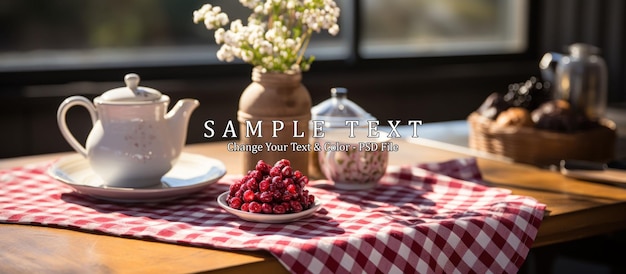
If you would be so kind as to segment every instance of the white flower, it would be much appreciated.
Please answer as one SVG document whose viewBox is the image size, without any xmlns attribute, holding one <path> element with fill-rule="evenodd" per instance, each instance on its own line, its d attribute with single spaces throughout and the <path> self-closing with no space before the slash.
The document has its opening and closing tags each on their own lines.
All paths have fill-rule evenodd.
<svg viewBox="0 0 626 274">
<path fill-rule="evenodd" d="M 250 51 L 246 50 L 241 52 L 241 59 L 245 62 L 251 62 L 254 54 Z"/>
<path fill-rule="evenodd" d="M 248 18 L 246 26 L 240 19 L 230 22 L 227 14 L 223 12 L 221 7 L 208 4 L 193 12 L 193 19 L 194 23 L 204 22 L 206 29 L 215 30 L 214 36 L 216 43 L 221 46 L 217 53 L 218 60 L 230 62 L 237 58 L 253 65 L 262 67 L 265 71 L 308 71 L 314 58 L 304 56 L 313 32 L 319 33 L 323 30 L 334 36 L 338 34 L 339 30 L 338 19 L 340 10 L 334 0 L 238 0 L 242 5 L 252 10 L 252 14 Z M 222 28 L 230 23 L 229 29 Z"/>
<path fill-rule="evenodd" d="M 339 30 L 339 25 L 337 24 L 333 24 L 328 30 L 329 34 L 333 35 L 331 36 L 336 36 L 338 34 Z"/>
<path fill-rule="evenodd" d="M 297 45 L 296 44 L 295 40 L 291 38 L 289 38 L 285 40 L 285 47 L 290 48 L 292 48 Z"/>
<path fill-rule="evenodd" d="M 224 28 L 220 28 L 216 30 L 214 36 L 215 39 L 217 44 L 221 44 L 224 43 L 225 30 Z"/>
<path fill-rule="evenodd" d="M 218 60 L 223 61 L 230 62 L 234 60 L 234 57 L 231 51 L 230 50 L 230 46 L 226 45 L 223 45 L 217 52 L 217 56 Z"/>
<path fill-rule="evenodd" d="M 238 19 L 236 20 L 231 22 L 230 29 L 234 32 L 238 32 L 243 26 L 243 25 L 240 19 Z"/>
<path fill-rule="evenodd" d="M 227 15 L 221 12 L 221 8 L 218 6 L 213 7 L 213 6 L 209 4 L 205 4 L 200 9 L 193 12 L 193 19 L 194 23 L 204 22 L 206 28 L 210 30 L 215 29 L 224 25 L 228 23 L 229 20 Z"/>
<path fill-rule="evenodd" d="M 259 51 L 263 54 L 272 55 L 274 51 L 273 50 L 273 46 L 269 41 L 263 40 L 260 45 Z"/>
<path fill-rule="evenodd" d="M 259 1 L 257 0 L 239 0 L 240 3 L 244 6 L 248 8 L 252 9 L 256 6 L 257 6 Z"/>
<path fill-rule="evenodd" d="M 224 13 L 219 13 L 216 17 L 216 19 L 219 23 L 221 27 L 222 26 L 228 24 L 229 20 L 228 16 Z"/>
<path fill-rule="evenodd" d="M 276 36 L 276 29 L 272 28 L 273 29 L 268 30 L 265 34 L 264 38 L 269 41 L 274 41 L 274 40 Z"/>
<path fill-rule="evenodd" d="M 208 4 L 204 4 L 200 9 L 193 12 L 193 19 L 194 23 L 197 23 L 204 20 L 204 17 L 207 12 L 212 9 L 212 5 Z"/>
</svg>

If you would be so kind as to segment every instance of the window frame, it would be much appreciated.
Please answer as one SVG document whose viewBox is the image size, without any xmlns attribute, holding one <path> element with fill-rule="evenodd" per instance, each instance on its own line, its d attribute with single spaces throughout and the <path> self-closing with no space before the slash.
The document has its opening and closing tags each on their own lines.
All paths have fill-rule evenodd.
<svg viewBox="0 0 626 274">
<path fill-rule="evenodd" d="M 379 71 L 384 74 L 385 69 L 411 69 L 420 70 L 435 66 L 440 67 L 476 65 L 480 66 L 485 65 L 486 70 L 494 63 L 507 63 L 512 64 L 534 62 L 538 56 L 537 49 L 537 29 L 539 24 L 538 15 L 538 0 L 529 0 L 527 25 L 525 29 L 527 46 L 525 51 L 519 53 L 501 54 L 428 56 L 393 58 L 375 58 L 369 59 L 361 57 L 359 44 L 361 40 L 362 12 L 361 0 L 352 0 L 354 11 L 350 19 L 354 28 L 348 38 L 348 55 L 345 59 L 327 60 L 315 60 L 309 73 L 319 73 L 324 70 L 332 74 L 343 71 Z M 211 63 L 208 59 L 206 63 L 170 65 L 136 66 L 131 65 L 110 66 L 93 68 L 33 70 L 13 71 L 0 71 L 0 87 L 15 87 L 33 85 L 62 84 L 72 82 L 92 81 L 96 82 L 119 81 L 121 75 L 132 71 L 141 74 L 143 79 L 197 79 L 216 78 L 236 74 L 248 75 L 250 71 L 250 65 L 242 62 L 224 63 L 225 62 Z M 490 71 L 480 70 L 485 74 Z M 458 71 L 461 75 L 465 72 Z M 475 72 L 467 72 L 471 75 Z"/>
</svg>

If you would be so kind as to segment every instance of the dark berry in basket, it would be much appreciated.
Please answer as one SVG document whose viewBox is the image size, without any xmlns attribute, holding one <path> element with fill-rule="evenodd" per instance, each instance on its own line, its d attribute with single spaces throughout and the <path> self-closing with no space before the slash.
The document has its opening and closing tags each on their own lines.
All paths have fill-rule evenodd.
<svg viewBox="0 0 626 274">
<path fill-rule="evenodd" d="M 476 110 L 480 115 L 490 119 L 495 120 L 498 115 L 503 111 L 507 109 L 512 105 L 505 101 L 503 95 L 499 93 L 495 92 L 489 95 L 485 100 L 481 106 Z"/>
<path fill-rule="evenodd" d="M 504 96 L 504 100 L 514 107 L 522 107 L 530 110 L 534 110 L 544 103 L 552 99 L 553 95 L 550 87 L 550 83 L 546 81 L 541 81 L 536 77 L 533 76 L 524 82 L 510 84 L 507 92 Z"/>
<path fill-rule="evenodd" d="M 536 128 L 560 132 L 572 132 L 578 129 L 578 126 L 580 122 L 575 112 L 572 111 L 569 103 L 564 100 L 552 100 L 543 104 L 531 113 L 532 120 L 535 124 Z"/>
<path fill-rule="evenodd" d="M 299 212 L 310 208 L 315 203 L 315 196 L 310 194 L 308 190 L 305 188 L 308 183 L 308 177 L 303 175 L 301 171 L 293 170 L 288 159 L 283 159 L 270 166 L 262 160 L 259 160 L 254 170 L 249 171 L 241 180 L 234 183 L 230 186 L 230 190 L 227 200 L 228 205 L 233 208 L 255 213 L 274 214 L 279 214 Z"/>
</svg>

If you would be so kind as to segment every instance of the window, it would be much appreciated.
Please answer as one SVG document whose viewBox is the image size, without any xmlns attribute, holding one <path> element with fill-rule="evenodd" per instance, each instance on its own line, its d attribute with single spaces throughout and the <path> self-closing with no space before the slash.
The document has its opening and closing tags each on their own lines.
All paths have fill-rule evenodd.
<svg viewBox="0 0 626 274">
<path fill-rule="evenodd" d="M 4 0 L 0 5 L 0 48 L 0 71 L 16 71 L 94 68 L 197 65 L 218 63 L 215 53 L 218 48 L 213 37 L 213 32 L 206 30 L 202 24 L 196 25 L 192 22 L 192 12 L 206 3 L 221 6 L 229 15 L 231 20 L 241 19 L 245 22 L 250 12 L 237 1 L 231 0 L 203 1 L 137 0 L 118 0 L 112 1 L 76 0 L 39 1 L 31 0 Z M 315 55 L 319 59 L 343 59 L 349 55 L 349 33 L 353 32 L 350 22 L 350 8 L 346 5 L 349 1 L 341 0 L 337 2 L 345 13 L 339 20 L 343 29 L 337 37 L 321 34 L 313 40 L 308 53 Z"/>
<path fill-rule="evenodd" d="M 132 67 L 158 67 L 203 65 L 220 63 L 215 56 L 217 49 L 211 32 L 192 22 L 192 12 L 206 2 L 220 6 L 231 15 L 231 19 L 240 18 L 245 20 L 250 12 L 235 0 L 219 0 L 215 1 L 127 0 L 98 1 L 94 0 L 66 0 L 46 1 L 24 0 L 3 0 L 0 7 L 0 72 L 97 69 Z M 363 58 L 382 58 L 520 53 L 526 49 L 527 1 L 519 0 L 336 0 L 342 9 L 340 34 L 336 37 L 320 34 L 312 40 L 308 53 L 316 56 L 317 60 L 340 60 L 359 55 Z M 354 20 L 356 6 L 360 6 L 359 20 Z M 361 26 L 355 26 L 353 22 L 360 22 Z M 355 37 L 357 30 L 361 35 Z"/>
<path fill-rule="evenodd" d="M 528 5 L 527 1 L 509 0 L 390 0 L 383 1 L 373 0 L 364 0 L 363 5 L 363 23 L 362 32 L 361 55 L 366 58 L 466 55 L 514 53 L 523 52 L 526 48 L 526 27 L 528 15 Z"/>
</svg>

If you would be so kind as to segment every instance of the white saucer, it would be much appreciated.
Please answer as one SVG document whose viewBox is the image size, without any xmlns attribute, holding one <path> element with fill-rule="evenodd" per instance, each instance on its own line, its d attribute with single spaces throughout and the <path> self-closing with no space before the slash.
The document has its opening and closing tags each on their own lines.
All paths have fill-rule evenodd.
<svg viewBox="0 0 626 274">
<path fill-rule="evenodd" d="M 226 200 L 229 192 L 225 192 L 218 196 L 217 201 L 220 206 L 228 212 L 235 215 L 244 220 L 263 223 L 285 223 L 295 221 L 309 216 L 316 212 L 321 205 L 320 199 L 316 199 L 314 205 L 310 208 L 297 213 L 275 214 L 269 214 L 255 213 L 247 212 L 232 208 L 228 204 Z"/>
<path fill-rule="evenodd" d="M 131 188 L 109 187 L 104 185 L 102 179 L 95 174 L 90 167 L 88 161 L 81 155 L 77 154 L 61 158 L 48 169 L 49 175 L 71 187 L 80 193 L 100 199 L 119 202 L 150 202 L 168 200 L 192 193 L 216 182 L 227 173 L 223 163 L 216 159 L 189 153 L 182 153 L 174 167 L 162 177 L 160 184 L 147 188 Z"/>
</svg>

